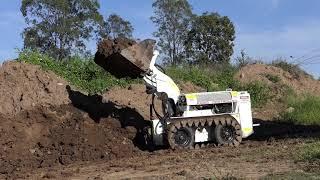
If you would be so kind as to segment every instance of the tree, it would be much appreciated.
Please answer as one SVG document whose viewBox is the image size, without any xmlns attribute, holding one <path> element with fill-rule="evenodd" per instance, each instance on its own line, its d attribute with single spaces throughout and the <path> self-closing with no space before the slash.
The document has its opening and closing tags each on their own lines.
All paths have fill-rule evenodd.
<svg viewBox="0 0 320 180">
<path fill-rule="evenodd" d="M 93 37 L 94 33 L 97 33 L 99 29 L 103 24 L 103 17 L 98 13 L 99 5 L 98 0 L 22 0 L 21 12 L 24 17 L 28 27 L 24 29 L 23 35 L 24 39 L 24 48 L 32 48 L 48 54 L 58 59 L 62 59 L 69 56 L 74 52 L 84 53 L 86 47 L 84 42 Z"/>
<path fill-rule="evenodd" d="M 184 40 L 188 31 L 189 23 L 192 16 L 192 12 L 191 7 L 187 0 L 156 0 L 153 4 L 154 12 L 154 16 L 151 17 L 152 22 L 154 23 L 158 29 L 153 35 L 158 38 L 158 44 L 160 47 L 162 52 L 167 56 L 166 61 L 174 65 L 182 62 L 184 55 L 185 50 L 184 45 Z"/>
<path fill-rule="evenodd" d="M 188 34 L 186 41 L 186 45 L 187 53 L 190 58 L 190 61 L 194 63 L 202 63 L 206 64 L 219 62 L 220 63 L 228 63 L 233 52 L 233 42 L 235 38 L 235 29 L 233 24 L 227 16 L 221 16 L 217 13 L 204 13 L 200 16 L 195 16 L 192 22 L 191 29 Z"/>
<path fill-rule="evenodd" d="M 108 18 L 106 23 L 106 27 L 107 33 L 108 34 L 114 39 L 120 37 L 128 38 L 132 38 L 132 34 L 134 29 L 130 22 L 125 20 L 118 15 L 116 14 L 111 14 Z"/>
</svg>

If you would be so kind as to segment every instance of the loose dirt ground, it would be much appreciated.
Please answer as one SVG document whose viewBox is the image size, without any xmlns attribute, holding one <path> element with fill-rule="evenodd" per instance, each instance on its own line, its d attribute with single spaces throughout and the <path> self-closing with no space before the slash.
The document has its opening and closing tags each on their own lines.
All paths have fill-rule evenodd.
<svg viewBox="0 0 320 180">
<path fill-rule="evenodd" d="M 257 179 L 262 178 L 268 175 L 279 174 L 284 174 L 294 172 L 304 172 L 305 165 L 300 163 L 296 163 L 292 157 L 295 152 L 305 141 L 304 139 L 285 139 L 283 140 L 273 140 L 272 142 L 246 141 L 238 148 L 221 147 L 215 148 L 187 151 L 181 151 L 161 150 L 151 153 L 146 152 L 138 156 L 127 158 L 121 158 L 106 162 L 91 162 L 74 164 L 69 166 L 40 169 L 23 176 L 32 179 L 41 178 L 64 179 L 201 179 L 234 177 L 238 178 L 253 179 Z"/>
</svg>

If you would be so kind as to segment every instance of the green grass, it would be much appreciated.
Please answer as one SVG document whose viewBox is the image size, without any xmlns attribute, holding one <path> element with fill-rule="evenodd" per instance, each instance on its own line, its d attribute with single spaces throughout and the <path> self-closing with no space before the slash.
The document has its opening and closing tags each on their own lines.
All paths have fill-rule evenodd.
<svg viewBox="0 0 320 180">
<path fill-rule="evenodd" d="M 167 75 L 177 82 L 185 82 L 189 81 L 196 85 L 204 88 L 210 91 L 219 89 L 219 85 L 214 83 L 211 78 L 212 76 L 212 74 L 205 72 L 205 73 L 201 70 L 199 68 L 193 67 L 167 67 L 165 70 Z"/>
<path fill-rule="evenodd" d="M 137 80 L 127 79 L 118 79 L 113 76 L 104 70 L 94 63 L 92 58 L 83 58 L 75 56 L 67 60 L 59 61 L 52 58 L 47 55 L 36 52 L 34 51 L 26 50 L 19 53 L 18 61 L 26 62 L 31 64 L 40 65 L 43 69 L 52 71 L 58 75 L 64 78 L 71 83 L 71 84 L 88 93 L 91 94 L 101 93 L 114 86 L 120 86 L 124 87 L 130 84 L 130 83 L 137 82 Z"/>
<path fill-rule="evenodd" d="M 320 97 L 316 96 L 309 95 L 305 95 L 300 97 L 294 96 L 289 96 L 287 99 L 287 105 L 291 110 L 285 112 L 281 114 L 281 120 L 290 122 L 295 124 L 308 125 L 320 125 Z"/>
<path fill-rule="evenodd" d="M 235 68 L 229 65 L 222 66 L 224 67 L 218 66 L 221 68 L 215 67 L 200 67 L 194 66 L 172 67 L 167 67 L 166 70 L 166 74 L 168 75 L 174 80 L 178 82 L 184 82 L 189 81 L 196 85 L 204 88 L 209 91 L 226 90 L 224 89 L 236 87 L 235 86 L 236 82 L 233 77 L 236 72 Z"/>
<path fill-rule="evenodd" d="M 255 107 L 261 107 L 266 104 L 271 97 L 270 90 L 270 89 L 267 85 L 263 83 L 258 81 L 256 81 L 243 85 L 238 86 L 239 90 L 247 91 L 250 93 L 252 106 Z"/>
</svg>

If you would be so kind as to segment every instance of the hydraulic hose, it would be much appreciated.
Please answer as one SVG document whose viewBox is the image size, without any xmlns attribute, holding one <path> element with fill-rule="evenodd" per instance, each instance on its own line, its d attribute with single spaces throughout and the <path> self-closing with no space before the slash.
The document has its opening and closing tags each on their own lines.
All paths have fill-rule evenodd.
<svg viewBox="0 0 320 180">
<path fill-rule="evenodd" d="M 163 116 L 162 117 L 156 109 L 155 106 L 155 94 L 153 94 L 152 97 L 152 108 L 155 113 L 157 117 L 162 123 L 166 128 L 167 123 L 167 119 L 171 118 L 170 117 L 170 114 L 168 110 L 166 112 L 163 105 L 162 108 L 163 112 L 165 112 Z M 162 103 L 164 103 L 163 100 L 162 99 Z M 170 102 L 168 101 L 166 102 L 164 102 L 166 103 Z"/>
</svg>

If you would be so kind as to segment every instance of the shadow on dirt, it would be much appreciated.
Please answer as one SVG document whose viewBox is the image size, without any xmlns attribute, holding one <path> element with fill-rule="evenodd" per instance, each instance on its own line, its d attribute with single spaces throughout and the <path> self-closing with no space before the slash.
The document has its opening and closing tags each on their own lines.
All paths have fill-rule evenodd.
<svg viewBox="0 0 320 180">
<path fill-rule="evenodd" d="M 254 119 L 254 123 L 256 124 L 260 124 L 260 126 L 256 127 L 254 127 L 254 134 L 249 138 L 247 139 L 251 140 L 264 141 L 271 139 L 270 138 L 278 139 L 282 139 L 307 138 L 319 138 L 320 136 L 320 126 L 312 125 L 296 125 L 291 123 L 278 121 L 266 121 L 258 119 Z"/>
<path fill-rule="evenodd" d="M 146 121 L 135 109 L 127 107 L 123 107 L 119 106 L 114 103 L 109 101 L 104 103 L 102 96 L 98 95 L 86 95 L 78 91 L 74 91 L 68 85 L 66 88 L 69 95 L 69 99 L 70 99 L 74 107 L 86 112 L 92 120 L 93 119 L 97 124 L 101 121 L 107 120 L 107 118 L 113 118 L 119 120 L 121 124 L 122 128 L 128 128 L 133 127 L 136 131 L 136 135 L 133 141 L 134 145 L 138 147 L 139 149 L 143 150 L 147 150 L 144 137 L 144 129 L 150 125 L 150 122 Z"/>
</svg>

